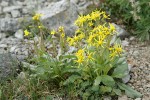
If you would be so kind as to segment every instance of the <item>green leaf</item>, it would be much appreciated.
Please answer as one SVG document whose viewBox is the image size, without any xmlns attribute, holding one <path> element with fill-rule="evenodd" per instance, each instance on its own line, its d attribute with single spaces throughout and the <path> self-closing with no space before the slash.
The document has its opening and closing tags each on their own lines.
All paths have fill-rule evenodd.
<svg viewBox="0 0 150 100">
<path fill-rule="evenodd" d="M 101 76 L 97 76 L 94 82 L 95 87 L 96 86 L 100 84 L 101 80 Z"/>
<path fill-rule="evenodd" d="M 122 83 L 117 83 L 117 85 L 118 85 L 120 89 L 124 90 L 126 95 L 129 97 L 134 98 L 138 98 L 142 96 L 142 94 L 134 90 L 130 87 Z"/>
<path fill-rule="evenodd" d="M 121 65 L 120 65 L 115 68 L 113 73 L 112 76 L 113 77 L 117 78 L 121 78 L 125 77 L 128 73 L 128 64 L 126 63 Z"/>
<path fill-rule="evenodd" d="M 126 61 L 126 57 L 122 57 L 121 59 L 120 57 L 118 61 L 117 64 L 121 64 Z"/>
<path fill-rule="evenodd" d="M 89 92 L 85 92 L 83 95 L 83 100 L 88 100 L 88 99 L 91 94 Z"/>
<path fill-rule="evenodd" d="M 97 91 L 99 90 L 99 85 L 93 85 L 92 88 L 92 90 L 96 92 Z"/>
<path fill-rule="evenodd" d="M 90 85 L 91 85 L 89 81 L 86 81 L 81 83 L 81 88 L 84 89 Z"/>
<path fill-rule="evenodd" d="M 106 75 L 102 75 L 101 78 L 102 83 L 107 86 L 114 86 L 115 84 L 115 83 L 114 79 L 110 76 Z"/>
<path fill-rule="evenodd" d="M 114 91 L 116 95 L 117 93 L 117 95 L 121 96 L 121 90 L 119 89 L 113 89 L 113 93 Z"/>
<path fill-rule="evenodd" d="M 101 94 L 107 93 L 112 91 L 112 88 L 107 86 L 100 86 L 100 90 Z"/>
<path fill-rule="evenodd" d="M 66 85 L 70 83 L 75 83 L 73 82 L 81 77 L 77 75 L 72 75 L 65 81 L 64 81 L 63 85 Z"/>
</svg>

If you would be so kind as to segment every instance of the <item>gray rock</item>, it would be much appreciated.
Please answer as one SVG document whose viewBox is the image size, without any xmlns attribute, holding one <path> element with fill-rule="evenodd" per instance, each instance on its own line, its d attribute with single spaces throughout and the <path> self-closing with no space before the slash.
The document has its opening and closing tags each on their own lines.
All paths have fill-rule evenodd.
<svg viewBox="0 0 150 100">
<path fill-rule="evenodd" d="M 2 12 L 2 7 L 0 5 L 0 15 Z"/>
<path fill-rule="evenodd" d="M 112 100 L 112 99 L 109 95 L 108 97 L 104 97 L 104 99 L 102 100 Z"/>
<path fill-rule="evenodd" d="M 137 98 L 134 100 L 143 100 L 141 98 Z"/>
<path fill-rule="evenodd" d="M 123 47 L 128 46 L 129 46 L 129 42 L 127 40 L 123 40 L 121 44 L 123 45 L 121 46 L 125 46 Z"/>
<path fill-rule="evenodd" d="M 138 51 L 134 51 L 133 54 L 134 58 L 135 57 L 139 56 L 139 52 Z"/>
<path fill-rule="evenodd" d="M 3 8 L 3 12 L 7 13 L 5 12 L 10 12 L 14 10 L 18 10 L 22 8 L 22 6 L 7 6 L 9 7 L 5 7 Z"/>
<path fill-rule="evenodd" d="M 146 75 L 146 80 L 150 81 L 150 75 L 148 75 L 147 77 Z"/>
<path fill-rule="evenodd" d="M 4 33 L 0 33 L 0 40 L 6 37 L 6 34 Z"/>
<path fill-rule="evenodd" d="M 12 17 L 10 13 L 5 13 L 5 18 L 11 18 Z"/>
<path fill-rule="evenodd" d="M 116 35 L 122 39 L 124 39 L 128 37 L 129 37 L 129 33 L 122 28 L 118 25 L 117 25 L 114 23 L 112 23 L 115 27 L 118 34 Z"/>
<path fill-rule="evenodd" d="M 83 14 L 87 13 L 88 9 L 89 11 L 88 7 L 91 8 L 89 6 L 93 5 L 93 2 L 92 1 L 88 1 L 84 0 L 82 1 L 77 4 L 78 12 L 79 14 Z"/>
<path fill-rule="evenodd" d="M 128 100 L 128 97 L 125 95 L 118 97 L 118 100 Z"/>
<path fill-rule="evenodd" d="M 133 36 L 128 39 L 131 41 L 135 40 L 135 36 L 134 38 Z"/>
<path fill-rule="evenodd" d="M 19 29 L 20 26 L 19 21 L 18 19 L 8 18 L 1 18 L 0 21 L 0 31 L 7 32 L 14 32 L 18 29 Z"/>
<path fill-rule="evenodd" d="M 24 33 L 22 29 L 20 29 L 15 33 L 15 37 L 19 39 L 23 39 L 25 37 L 23 35 Z"/>
<path fill-rule="evenodd" d="M 5 44 L 0 44 L 0 48 L 6 48 L 8 46 Z"/>
<path fill-rule="evenodd" d="M 22 11 L 23 14 L 25 14 L 29 13 L 29 10 L 27 8 L 23 8 Z"/>
<path fill-rule="evenodd" d="M 17 46 L 13 46 L 10 48 L 10 52 L 13 53 L 14 53 L 16 48 L 17 48 Z"/>
<path fill-rule="evenodd" d="M 16 18 L 21 16 L 20 12 L 18 11 L 20 10 L 14 10 L 10 12 L 12 13 L 11 14 L 13 18 Z"/>
<path fill-rule="evenodd" d="M 67 0 L 61 0 L 61 1 L 54 3 L 54 2 L 49 5 L 48 7 L 44 8 L 41 10 L 37 11 L 37 13 L 40 13 L 44 15 L 41 18 L 41 20 L 44 24 L 46 26 L 50 29 L 56 29 L 60 26 L 64 26 L 65 29 L 67 34 L 72 34 L 74 32 L 76 28 L 73 23 L 74 23 L 74 22 L 77 18 L 78 17 L 77 8 L 74 3 L 72 3 Z"/>
<path fill-rule="evenodd" d="M 130 78 L 130 75 L 129 74 L 127 75 L 123 78 L 122 79 L 123 83 L 125 83 L 129 82 Z"/>
<path fill-rule="evenodd" d="M 8 2 L 3 0 L 0 4 L 0 5 L 4 7 L 8 6 L 9 3 Z"/>
<path fill-rule="evenodd" d="M 0 79 L 1 81 L 0 82 L 4 82 L 3 81 L 8 79 L 12 77 L 15 77 L 13 76 L 17 73 L 17 69 L 19 69 L 18 65 L 19 63 L 17 59 L 15 59 L 17 58 L 13 56 L 9 53 L 3 53 L 5 54 L 0 54 Z"/>
</svg>

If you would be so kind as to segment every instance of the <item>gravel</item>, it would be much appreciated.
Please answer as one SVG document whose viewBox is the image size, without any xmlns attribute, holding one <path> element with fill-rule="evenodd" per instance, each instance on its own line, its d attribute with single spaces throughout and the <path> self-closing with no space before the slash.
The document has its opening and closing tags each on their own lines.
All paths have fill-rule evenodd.
<svg viewBox="0 0 150 100">
<path fill-rule="evenodd" d="M 135 89 L 136 90 L 143 94 L 143 97 L 141 98 L 134 99 L 137 100 L 150 100 L 150 42 L 141 42 L 137 40 L 138 39 L 132 37 L 132 39 L 127 40 L 129 41 L 129 45 L 125 47 L 125 51 L 126 50 L 128 54 L 127 59 L 128 59 L 128 63 L 132 65 L 131 72 L 130 71 L 131 79 L 128 83 L 128 85 L 129 85 Z M 128 100 L 134 100 L 132 99 L 128 98 Z"/>
</svg>

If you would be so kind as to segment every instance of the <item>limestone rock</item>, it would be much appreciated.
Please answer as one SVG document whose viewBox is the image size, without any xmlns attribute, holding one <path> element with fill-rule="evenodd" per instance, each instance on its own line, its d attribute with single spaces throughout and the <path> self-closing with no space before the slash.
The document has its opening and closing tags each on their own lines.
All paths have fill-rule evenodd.
<svg viewBox="0 0 150 100">
<path fill-rule="evenodd" d="M 15 34 L 15 37 L 19 39 L 23 39 L 23 35 L 24 33 L 22 29 L 18 30 Z"/>
<path fill-rule="evenodd" d="M 13 77 L 17 72 L 17 69 L 19 69 L 18 65 L 19 63 L 16 58 L 16 57 L 13 56 L 9 53 L 3 53 L 5 54 L 0 54 L 0 78 L 1 82 L 8 79 L 9 78 Z"/>
<path fill-rule="evenodd" d="M 17 10 L 22 8 L 22 6 L 7 6 L 9 7 L 5 7 L 3 8 L 3 12 L 7 13 L 5 12 L 10 12 L 14 10 Z"/>
<path fill-rule="evenodd" d="M 1 1 L 0 6 L 4 6 L 2 7 L 8 6 L 9 2 L 8 4 L 8 1 L 3 1 L 5 0 Z"/>
<path fill-rule="evenodd" d="M 20 10 L 14 10 L 10 12 L 12 13 L 11 14 L 13 18 L 16 18 L 21 16 L 20 12 L 18 11 Z"/>
<path fill-rule="evenodd" d="M 129 33 L 122 28 L 118 25 L 117 25 L 114 23 L 112 23 L 115 27 L 118 34 L 116 35 L 122 39 L 124 39 L 128 37 L 129 37 Z"/>
<path fill-rule="evenodd" d="M 56 29 L 60 26 L 64 26 L 65 29 L 67 34 L 72 34 L 76 28 L 73 23 L 74 23 L 74 22 L 77 18 L 78 17 L 77 8 L 75 5 L 75 4 L 72 3 L 67 0 L 61 0 L 61 1 L 54 3 L 55 2 L 51 3 L 50 4 L 48 7 L 44 8 L 41 10 L 37 11 L 37 13 L 39 13 L 43 14 L 42 18 L 41 19 L 44 24 L 45 25 L 50 29 Z"/>
<path fill-rule="evenodd" d="M 7 32 L 15 32 L 18 28 L 19 30 L 20 25 L 19 24 L 19 20 L 18 19 L 8 18 L 1 18 L 0 21 L 0 31 Z"/>
</svg>

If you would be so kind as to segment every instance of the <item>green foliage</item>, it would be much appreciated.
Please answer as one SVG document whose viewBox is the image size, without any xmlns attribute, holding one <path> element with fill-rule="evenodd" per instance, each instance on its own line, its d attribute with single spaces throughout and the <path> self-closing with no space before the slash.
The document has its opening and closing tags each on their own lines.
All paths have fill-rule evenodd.
<svg viewBox="0 0 150 100">
<path fill-rule="evenodd" d="M 110 14 L 116 17 L 116 16 L 121 19 L 122 19 L 123 23 L 127 25 L 128 30 L 134 34 L 135 34 L 142 40 L 150 40 L 150 12 L 149 7 L 150 9 L 149 0 L 137 0 L 139 1 L 133 0 L 106 0 L 102 3 L 101 7 L 109 12 L 109 14 Z M 132 30 L 134 29 L 134 31 L 130 31 Z"/>
<path fill-rule="evenodd" d="M 126 95 L 132 98 L 138 98 L 142 96 L 140 93 L 132 89 L 128 86 L 124 84 L 120 83 L 118 83 L 118 85 L 120 88 L 120 89 L 125 91 Z"/>
</svg>

